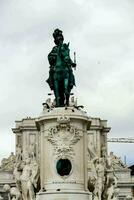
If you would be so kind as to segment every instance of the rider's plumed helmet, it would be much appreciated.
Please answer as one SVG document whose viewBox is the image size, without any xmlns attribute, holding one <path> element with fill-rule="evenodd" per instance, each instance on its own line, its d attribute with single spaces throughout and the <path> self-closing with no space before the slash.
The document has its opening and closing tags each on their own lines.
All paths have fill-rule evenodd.
<svg viewBox="0 0 134 200">
<path fill-rule="evenodd" d="M 61 30 L 57 29 L 55 29 L 53 35 L 55 44 L 58 45 L 60 44 L 58 43 L 62 43 L 64 39 L 63 35 Z"/>
</svg>

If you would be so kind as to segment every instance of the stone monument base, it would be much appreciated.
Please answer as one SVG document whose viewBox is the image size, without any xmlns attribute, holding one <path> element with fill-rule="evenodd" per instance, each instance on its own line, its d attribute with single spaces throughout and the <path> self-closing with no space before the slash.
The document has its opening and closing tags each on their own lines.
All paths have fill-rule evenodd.
<svg viewBox="0 0 134 200">
<path fill-rule="evenodd" d="M 87 192 L 79 191 L 51 191 L 49 192 L 39 192 L 37 195 L 36 200 L 92 200 L 92 196 L 91 193 Z"/>
</svg>

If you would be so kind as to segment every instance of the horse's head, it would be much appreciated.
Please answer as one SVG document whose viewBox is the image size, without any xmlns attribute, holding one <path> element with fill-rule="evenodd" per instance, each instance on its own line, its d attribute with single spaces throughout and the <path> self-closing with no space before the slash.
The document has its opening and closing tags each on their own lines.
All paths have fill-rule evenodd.
<svg viewBox="0 0 134 200">
<path fill-rule="evenodd" d="M 70 62 L 70 58 L 69 51 L 70 53 L 69 47 L 69 43 L 67 44 L 63 44 L 61 48 L 61 58 L 63 62 L 68 63 Z"/>
</svg>

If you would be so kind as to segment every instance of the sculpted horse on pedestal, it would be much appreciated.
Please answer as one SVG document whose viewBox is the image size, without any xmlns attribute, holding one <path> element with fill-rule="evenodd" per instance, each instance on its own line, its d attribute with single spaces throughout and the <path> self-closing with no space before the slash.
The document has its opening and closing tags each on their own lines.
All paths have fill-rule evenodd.
<svg viewBox="0 0 134 200">
<path fill-rule="evenodd" d="M 64 39 L 62 33 L 63 32 L 58 29 L 56 29 L 53 34 L 53 36 L 55 40 L 54 41 L 56 45 L 49 54 L 48 57 L 49 65 L 50 63 L 49 77 L 47 80 L 47 82 L 52 90 L 54 90 L 55 97 L 56 103 L 56 107 L 61 107 L 67 105 L 68 107 L 69 103 L 69 99 L 71 90 L 75 84 L 75 79 L 73 74 L 72 67 L 76 67 L 76 66 L 75 62 L 74 64 L 70 57 L 69 42 L 68 44 L 64 43 L 63 42 Z"/>
</svg>

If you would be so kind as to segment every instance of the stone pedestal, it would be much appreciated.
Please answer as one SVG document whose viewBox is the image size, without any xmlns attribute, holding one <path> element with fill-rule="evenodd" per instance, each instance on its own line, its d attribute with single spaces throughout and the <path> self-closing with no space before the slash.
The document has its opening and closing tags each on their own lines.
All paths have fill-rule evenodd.
<svg viewBox="0 0 134 200">
<path fill-rule="evenodd" d="M 49 112 L 45 111 L 42 114 L 36 121 L 37 126 L 40 133 L 40 169 L 41 187 L 41 191 L 37 195 L 37 199 L 40 200 L 44 199 L 47 200 L 52 200 L 56 199 L 61 200 L 68 200 L 77 199 L 88 200 L 90 199 L 90 195 L 87 189 L 87 142 L 87 130 L 90 126 L 90 120 L 84 111 L 82 111 L 70 107 L 66 109 L 64 108 L 55 108 Z"/>
<path fill-rule="evenodd" d="M 90 193 L 89 195 L 89 192 L 78 191 L 74 192 L 73 189 L 71 192 L 71 190 L 69 191 L 53 192 L 40 192 L 37 196 L 37 200 L 44 200 L 42 199 L 47 200 L 91 200 L 92 198 Z"/>
</svg>

